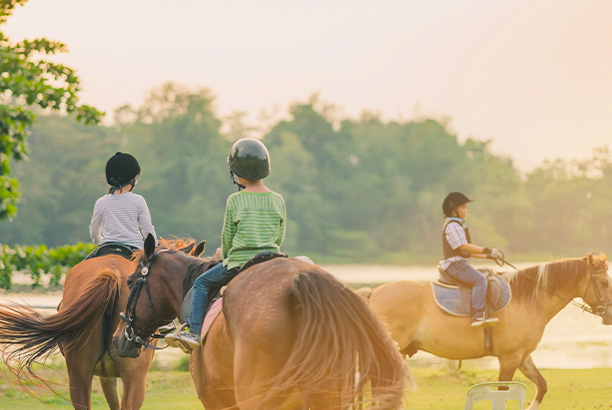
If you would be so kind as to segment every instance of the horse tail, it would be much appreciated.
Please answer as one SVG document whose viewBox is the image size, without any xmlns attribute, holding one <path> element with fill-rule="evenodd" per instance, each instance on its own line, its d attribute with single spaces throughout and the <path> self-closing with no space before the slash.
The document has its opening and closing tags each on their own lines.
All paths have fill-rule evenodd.
<svg viewBox="0 0 612 410">
<path fill-rule="evenodd" d="M 277 378 L 279 382 L 267 393 L 270 398 L 296 387 L 302 392 L 302 396 L 308 402 L 309 396 L 321 398 L 325 397 L 323 405 L 327 409 L 360 409 L 364 408 L 381 409 L 398 409 L 403 401 L 403 394 L 407 383 L 412 377 L 396 345 L 363 299 L 326 272 L 313 270 L 299 272 L 293 279 L 291 293 L 295 316 L 295 342 L 285 366 Z M 310 401 L 311 408 L 319 408 L 323 403 Z"/>
<path fill-rule="evenodd" d="M 118 271 L 106 268 L 101 270 L 79 297 L 63 310 L 55 314 L 46 316 L 28 306 L 16 305 L 6 305 L 0 306 L 0 343 L 15 347 L 10 349 L 3 348 L 3 360 L 10 369 L 19 371 L 25 368 L 31 373 L 31 366 L 40 359 L 45 359 L 61 347 L 64 352 L 85 343 L 95 328 L 99 325 L 106 310 L 113 307 L 118 296 L 122 278 Z M 17 369 L 9 364 L 14 361 L 18 362 Z"/>
</svg>

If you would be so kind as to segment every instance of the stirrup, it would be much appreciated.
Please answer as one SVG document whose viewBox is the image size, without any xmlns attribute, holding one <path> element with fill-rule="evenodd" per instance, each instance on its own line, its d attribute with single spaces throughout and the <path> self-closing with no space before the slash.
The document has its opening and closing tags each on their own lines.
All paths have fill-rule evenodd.
<svg viewBox="0 0 612 410">
<path fill-rule="evenodd" d="M 158 327 L 157 332 L 161 335 L 166 335 L 175 331 L 176 329 L 176 327 L 174 323 L 172 322 L 168 324 L 163 326 Z"/>
</svg>

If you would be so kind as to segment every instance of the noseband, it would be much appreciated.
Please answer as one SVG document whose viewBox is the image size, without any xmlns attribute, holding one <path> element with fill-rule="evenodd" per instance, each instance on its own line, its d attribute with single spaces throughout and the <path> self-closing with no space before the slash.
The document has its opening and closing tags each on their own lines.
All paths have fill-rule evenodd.
<svg viewBox="0 0 612 410">
<path fill-rule="evenodd" d="M 141 270 L 140 275 L 133 285 L 130 293 L 125 311 L 128 314 L 120 313 L 121 319 L 127 323 L 124 333 L 127 340 L 142 345 L 145 349 L 150 348 L 156 350 L 161 350 L 166 347 L 160 348 L 150 344 L 153 339 L 163 337 L 152 333 L 147 333 L 134 328 L 133 324 L 135 319 L 135 315 L 136 307 L 143 285 L 146 291 L 150 306 L 157 317 L 159 317 L 154 305 L 152 299 L 147 278 L 151 266 L 159 254 L 169 251 L 163 248 L 155 251 L 153 255 L 145 265 L 142 258 L 140 262 Z"/>
</svg>

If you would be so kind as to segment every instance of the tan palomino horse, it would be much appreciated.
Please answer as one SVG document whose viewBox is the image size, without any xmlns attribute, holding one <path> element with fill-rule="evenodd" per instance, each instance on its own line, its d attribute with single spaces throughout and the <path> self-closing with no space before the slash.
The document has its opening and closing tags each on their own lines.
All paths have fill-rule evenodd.
<svg viewBox="0 0 612 410">
<path fill-rule="evenodd" d="M 594 256 L 590 254 L 582 258 L 561 260 L 501 275 L 511 284 L 512 300 L 507 307 L 495 315 L 501 321 L 493 328 L 494 348 L 493 355 L 498 357 L 500 366 L 499 381 L 511 381 L 517 368 L 536 385 L 537 393 L 528 410 L 538 410 L 547 389 L 546 381 L 535 366 L 530 355 L 536 348 L 542 337 L 546 324 L 574 298 L 579 297 L 590 306 L 591 312 L 602 316 L 604 325 L 612 325 L 612 288 L 605 255 Z M 485 357 L 483 328 L 471 328 L 469 317 L 455 317 L 444 312 L 435 304 L 431 283 L 400 281 L 382 285 L 372 291 L 368 298 L 370 306 L 386 324 L 402 353 L 412 356 L 420 349 L 438 356 L 457 360 Z"/>
<path fill-rule="evenodd" d="M 76 265 L 67 273 L 63 289 L 63 298 L 57 314 L 45 316 L 29 307 L 16 305 L 0 306 L 0 341 L 3 345 L 3 360 L 22 385 L 31 379 L 47 384 L 32 373 L 31 366 L 38 360 L 43 360 L 59 348 L 65 358 L 68 372 L 71 402 L 76 410 L 91 409 L 92 376 L 99 376 L 102 389 L 111 410 L 133 410 L 141 408 L 145 394 L 145 379 L 155 352 L 149 348 L 137 359 L 127 359 L 119 356 L 111 342 L 113 332 L 119 323 L 119 314 L 125 307 L 129 292 L 126 279 L 134 270 L 136 266 L 134 262 L 118 255 L 107 255 L 83 261 Z M 166 242 L 186 252 L 202 253 L 203 249 L 202 243 L 195 250 L 193 241 L 176 240 Z M 123 396 L 120 402 L 117 387 L 117 378 L 121 378 L 123 383 Z"/>
<path fill-rule="evenodd" d="M 403 399 L 403 392 L 409 373 L 405 363 L 389 335 L 363 300 L 325 271 L 313 264 L 292 258 L 277 258 L 248 268 L 229 283 L 223 297 L 223 310 L 212 326 L 202 347 L 191 354 L 191 371 L 200 399 L 207 410 L 234 409 L 249 410 L 296 409 L 329 410 L 370 408 L 377 409 L 398 409 Z M 128 304 L 125 326 L 116 332 L 114 340 L 120 355 L 137 358 L 142 348 L 129 335 L 135 332 L 148 333 L 179 315 L 182 301 L 194 280 L 203 271 L 202 260 L 161 248 L 156 249 L 154 243 L 147 238 L 138 269 L 128 279 L 133 291 L 131 297 L 135 304 Z"/>
</svg>

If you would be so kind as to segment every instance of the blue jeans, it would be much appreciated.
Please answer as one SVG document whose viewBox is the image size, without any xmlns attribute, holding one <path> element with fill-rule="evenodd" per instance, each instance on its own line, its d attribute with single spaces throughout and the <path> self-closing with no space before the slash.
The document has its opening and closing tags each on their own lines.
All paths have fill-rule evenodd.
<svg viewBox="0 0 612 410">
<path fill-rule="evenodd" d="M 472 296 L 471 300 L 472 306 L 472 317 L 473 319 L 482 317 L 484 315 L 488 283 L 486 277 L 479 271 L 474 268 L 465 261 L 456 261 L 451 263 L 446 272 L 455 279 L 467 285 L 472 286 Z"/>
<path fill-rule="evenodd" d="M 234 269 L 228 270 L 220 263 L 202 274 L 196 279 L 193 285 L 193 291 L 189 316 L 188 321 L 188 325 L 191 333 L 201 334 L 202 326 L 206 309 L 208 304 L 210 290 L 214 288 L 219 288 L 225 285 L 237 275 L 238 270 Z"/>
</svg>

